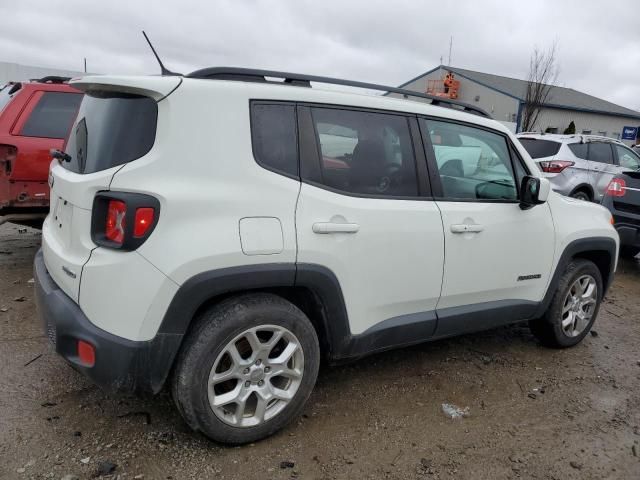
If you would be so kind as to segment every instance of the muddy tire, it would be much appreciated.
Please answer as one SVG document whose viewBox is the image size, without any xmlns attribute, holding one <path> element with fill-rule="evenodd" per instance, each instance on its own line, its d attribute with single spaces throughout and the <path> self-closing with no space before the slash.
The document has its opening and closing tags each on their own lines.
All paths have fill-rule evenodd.
<svg viewBox="0 0 640 480">
<path fill-rule="evenodd" d="M 244 444 L 267 437 L 281 429 L 300 414 L 315 384 L 320 360 L 318 339 L 313 326 L 304 313 L 291 303 L 276 295 L 257 293 L 230 298 L 206 310 L 199 318 L 183 344 L 172 380 L 172 393 L 178 409 L 191 428 L 218 442 L 230 444 Z"/>
<path fill-rule="evenodd" d="M 596 319 L 602 299 L 603 285 L 602 278 L 599 270 L 593 262 L 582 259 L 575 259 L 567 266 L 559 282 L 555 293 L 547 311 L 542 318 L 530 321 L 529 325 L 532 333 L 538 338 L 543 345 L 555 348 L 568 348 L 580 343 L 588 333 Z"/>
</svg>

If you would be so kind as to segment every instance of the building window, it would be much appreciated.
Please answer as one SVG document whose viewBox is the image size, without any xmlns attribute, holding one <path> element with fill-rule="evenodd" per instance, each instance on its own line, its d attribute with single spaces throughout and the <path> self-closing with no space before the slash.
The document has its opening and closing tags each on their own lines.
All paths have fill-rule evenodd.
<svg viewBox="0 0 640 480">
<path fill-rule="evenodd" d="M 558 128 L 556 127 L 552 127 L 550 126 L 546 128 L 545 133 L 556 134 L 558 133 Z"/>
<path fill-rule="evenodd" d="M 599 130 L 598 135 L 605 137 L 607 136 L 607 132 L 605 131 L 600 131 Z"/>
<path fill-rule="evenodd" d="M 614 132 L 613 134 L 612 132 L 612 137 L 618 140 L 620 140 L 620 133 L 618 132 Z"/>
<path fill-rule="evenodd" d="M 582 132 L 581 133 L 586 135 L 590 135 L 592 132 L 592 130 L 582 130 Z"/>
</svg>

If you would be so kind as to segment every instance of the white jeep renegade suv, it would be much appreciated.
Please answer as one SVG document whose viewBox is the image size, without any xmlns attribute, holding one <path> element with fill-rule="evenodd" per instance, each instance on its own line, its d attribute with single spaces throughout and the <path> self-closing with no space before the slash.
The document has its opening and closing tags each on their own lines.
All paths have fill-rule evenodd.
<svg viewBox="0 0 640 480">
<path fill-rule="evenodd" d="M 157 393 L 167 384 L 186 423 L 211 438 L 225 443 L 248 443 L 276 432 L 301 411 L 314 386 L 321 357 L 333 363 L 389 349 L 527 320 L 540 341 L 554 347 L 570 347 L 580 342 L 591 328 L 616 266 L 618 238 L 605 208 L 554 194 L 525 150 L 508 130 L 470 106 L 398 89 L 324 78 L 240 69 L 210 68 L 187 75 L 137 77 L 93 76 L 71 82 L 86 93 L 64 152 L 55 151 L 50 173 L 51 210 L 43 228 L 43 244 L 34 265 L 40 315 L 56 351 L 99 385 L 114 390 Z M 380 89 L 424 98 L 423 102 L 310 88 L 317 81 Z"/>
</svg>

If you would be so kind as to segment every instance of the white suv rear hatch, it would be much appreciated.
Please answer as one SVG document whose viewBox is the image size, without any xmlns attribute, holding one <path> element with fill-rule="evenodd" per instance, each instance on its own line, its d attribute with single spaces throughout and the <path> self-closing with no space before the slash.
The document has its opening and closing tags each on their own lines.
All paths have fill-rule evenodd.
<svg viewBox="0 0 640 480">
<path fill-rule="evenodd" d="M 138 78 L 134 77 L 88 77 L 70 82 L 73 86 L 82 90 L 86 93 L 65 146 L 65 152 L 72 157 L 69 162 L 53 161 L 50 173 L 51 197 L 50 212 L 43 226 L 43 250 L 45 265 L 54 280 L 67 295 L 77 302 L 82 270 L 96 246 L 91 239 L 91 223 L 93 202 L 96 192 L 108 190 L 114 175 L 122 166 L 147 154 L 151 149 L 155 141 L 157 118 L 157 103 L 178 87 L 181 82 L 181 77 Z"/>
</svg>

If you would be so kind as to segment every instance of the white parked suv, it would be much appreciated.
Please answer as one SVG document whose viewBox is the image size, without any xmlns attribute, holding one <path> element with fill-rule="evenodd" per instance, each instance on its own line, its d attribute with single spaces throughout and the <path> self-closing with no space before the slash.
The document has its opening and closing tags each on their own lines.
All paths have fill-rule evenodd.
<svg viewBox="0 0 640 480">
<path fill-rule="evenodd" d="M 64 152 L 55 151 L 51 169 L 51 211 L 43 226 L 43 244 L 34 264 L 39 311 L 56 352 L 99 385 L 114 390 L 157 393 L 167 385 L 188 425 L 213 439 L 229 443 L 251 442 L 276 432 L 300 413 L 314 386 L 321 358 L 332 364 L 388 349 L 528 320 L 534 334 L 546 345 L 569 348 L 582 340 L 592 326 L 617 264 L 618 237 L 606 208 L 554 194 L 523 147 L 508 130 L 473 107 L 398 89 L 317 77 L 240 69 L 210 68 L 187 75 L 135 77 L 93 76 L 71 82 L 86 94 Z M 431 99 L 435 103 L 311 88 L 311 81 L 374 88 Z"/>
</svg>

